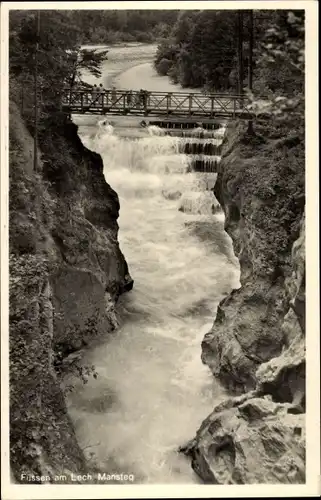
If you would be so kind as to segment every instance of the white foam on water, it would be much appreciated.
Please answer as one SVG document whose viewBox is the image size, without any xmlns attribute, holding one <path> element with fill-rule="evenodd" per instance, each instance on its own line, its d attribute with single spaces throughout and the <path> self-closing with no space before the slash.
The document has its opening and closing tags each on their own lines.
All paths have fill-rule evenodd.
<svg viewBox="0 0 321 500">
<path fill-rule="evenodd" d="M 180 204 L 179 209 L 185 213 L 189 213 L 203 215 L 209 215 L 213 214 L 214 207 L 215 207 L 219 204 L 214 197 L 212 192 L 208 191 L 186 191 L 182 196 L 180 200 Z"/>
<path fill-rule="evenodd" d="M 133 290 L 120 298 L 118 307 L 125 321 L 116 334 L 101 340 L 98 346 L 88 349 L 82 362 L 84 366 L 93 364 L 98 372 L 98 379 L 90 378 L 86 385 L 74 379 L 75 390 L 69 397 L 69 410 L 75 426 L 80 445 L 92 454 L 101 470 L 108 472 L 111 459 L 118 471 L 133 473 L 139 483 L 195 483 L 199 481 L 186 458 L 177 452 L 178 447 L 194 436 L 199 426 L 223 396 L 223 391 L 201 359 L 201 342 L 205 333 L 211 328 L 217 305 L 226 290 L 238 286 L 239 270 L 225 254 L 213 251 L 210 239 L 229 239 L 224 231 L 222 214 L 212 215 L 211 204 L 215 201 L 212 193 L 206 190 L 214 186 L 216 174 L 186 173 L 190 159 L 178 152 L 179 138 L 166 136 L 150 126 L 148 137 L 132 140 L 117 136 L 111 125 L 100 123 L 95 138 L 83 137 L 85 145 L 103 156 L 106 180 L 117 192 L 120 200 L 119 241 L 135 282 Z M 207 238 L 205 229 L 202 240 L 196 236 L 188 224 L 192 220 L 194 225 L 215 222 L 215 232 Z M 181 192 L 181 199 L 166 199 L 163 194 L 164 190 Z M 178 210 L 182 203 L 186 209 L 185 213 Z"/>
<path fill-rule="evenodd" d="M 217 138 L 209 137 L 203 138 L 185 137 L 187 136 L 180 138 L 180 142 L 182 145 L 189 144 L 205 144 L 210 143 L 216 146 L 218 146 L 220 145 L 222 141 L 221 138 Z"/>
<path fill-rule="evenodd" d="M 157 126 L 153 125 L 152 125 L 148 127 L 148 131 L 151 136 L 164 136 L 165 134 L 165 130 Z"/>
<path fill-rule="evenodd" d="M 206 163 L 217 163 L 217 165 L 220 161 L 221 157 L 217 155 L 210 155 L 200 154 L 197 154 L 193 155 L 193 160 L 200 160 Z"/>
</svg>

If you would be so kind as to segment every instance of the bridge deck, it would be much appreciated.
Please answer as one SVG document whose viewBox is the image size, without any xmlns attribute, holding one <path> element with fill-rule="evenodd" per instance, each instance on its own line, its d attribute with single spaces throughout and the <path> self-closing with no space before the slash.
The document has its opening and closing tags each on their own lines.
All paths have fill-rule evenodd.
<svg viewBox="0 0 321 500">
<path fill-rule="evenodd" d="M 164 92 L 147 92 L 143 94 L 138 91 L 116 90 L 106 90 L 102 92 L 88 91 L 75 91 L 65 90 L 62 95 L 62 109 L 67 112 L 75 114 L 87 114 L 149 116 L 181 117 L 199 119 L 205 118 L 212 119 L 216 117 L 249 119 L 253 117 L 249 107 L 249 103 L 246 97 L 238 95 L 215 94 L 207 95 L 199 93 L 192 93 L 176 92 L 172 93 Z"/>
</svg>

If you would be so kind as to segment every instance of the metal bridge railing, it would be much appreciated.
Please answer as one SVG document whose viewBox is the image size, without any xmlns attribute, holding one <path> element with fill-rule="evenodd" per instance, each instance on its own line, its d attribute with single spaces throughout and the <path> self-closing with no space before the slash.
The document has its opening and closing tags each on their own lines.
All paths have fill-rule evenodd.
<svg viewBox="0 0 321 500">
<path fill-rule="evenodd" d="M 140 115 L 161 114 L 176 116 L 205 116 L 212 117 L 216 115 L 231 117 L 241 117 L 248 118 L 251 113 L 247 97 L 243 95 L 191 93 L 177 92 L 170 93 L 166 92 L 158 92 L 118 90 L 106 90 L 102 92 L 71 90 L 67 90 L 62 93 L 62 106 L 70 112 L 79 113 L 86 113 L 90 112 L 97 113 L 127 114 L 131 113 Z"/>
</svg>

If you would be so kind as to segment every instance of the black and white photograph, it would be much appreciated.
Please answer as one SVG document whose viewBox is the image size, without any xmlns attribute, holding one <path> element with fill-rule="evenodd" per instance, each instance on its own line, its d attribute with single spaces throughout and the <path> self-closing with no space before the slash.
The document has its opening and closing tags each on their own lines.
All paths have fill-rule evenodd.
<svg viewBox="0 0 321 500">
<path fill-rule="evenodd" d="M 317 113 L 317 2 L 310 0 L 293 2 L 153 2 L 36 2 L 32 3 L 4 2 L 1 13 L 2 31 L 2 84 L 1 253 L 2 395 L 2 424 L 4 499 L 67 498 L 72 487 L 81 487 L 73 498 L 137 498 L 136 487 L 155 487 L 149 498 L 157 498 L 163 485 L 187 497 L 228 497 L 229 487 L 258 488 L 258 496 L 280 494 L 283 485 L 292 496 L 319 495 L 319 445 L 318 283 L 318 123 L 312 112 Z M 306 225 L 313 237 L 307 243 Z"/>
</svg>

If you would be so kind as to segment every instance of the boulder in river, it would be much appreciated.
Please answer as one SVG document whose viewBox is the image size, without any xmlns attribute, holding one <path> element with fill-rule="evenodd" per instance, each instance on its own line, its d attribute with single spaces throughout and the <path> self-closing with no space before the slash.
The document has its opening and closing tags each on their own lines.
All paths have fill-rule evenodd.
<svg viewBox="0 0 321 500">
<path fill-rule="evenodd" d="M 243 396 L 231 399 L 216 407 L 212 413 L 202 424 L 195 438 L 179 450 L 192 458 L 192 466 L 196 473 L 201 476 L 205 483 L 216 484 L 235 484 L 276 483 L 289 484 L 305 482 L 305 462 L 304 415 L 291 413 L 291 403 L 274 403 L 269 395 L 261 399 L 250 393 Z"/>
<path fill-rule="evenodd" d="M 177 190 L 173 191 L 168 190 L 164 190 L 163 189 L 162 194 L 165 199 L 172 200 L 178 200 L 182 195 L 182 193 L 181 192 Z"/>
</svg>

